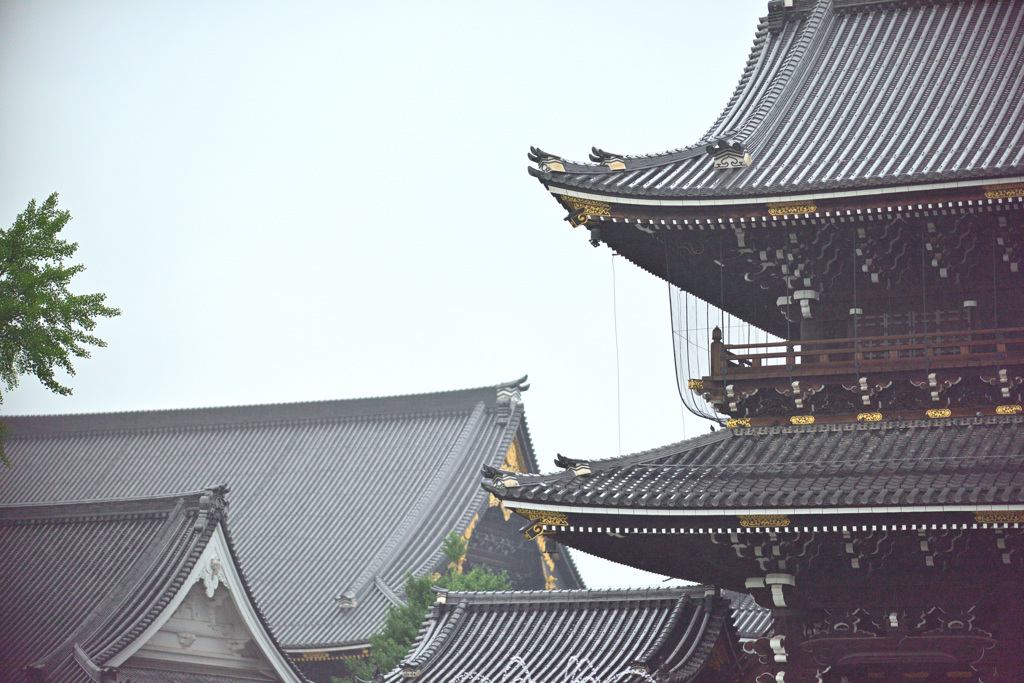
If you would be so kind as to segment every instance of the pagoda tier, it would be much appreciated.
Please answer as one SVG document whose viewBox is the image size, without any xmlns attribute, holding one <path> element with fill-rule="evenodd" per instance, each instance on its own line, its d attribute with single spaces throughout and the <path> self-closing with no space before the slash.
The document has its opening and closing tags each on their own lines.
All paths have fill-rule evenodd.
<svg viewBox="0 0 1024 683">
<path fill-rule="evenodd" d="M 714 347 L 708 375 L 682 378 L 721 414 L 767 424 L 795 416 L 856 418 L 858 414 L 917 417 L 934 410 L 950 410 L 949 415 L 991 414 L 1001 406 L 1022 405 L 1024 376 L 1024 184 L 987 183 L 948 188 L 939 192 L 902 191 L 783 204 L 755 200 L 722 208 L 647 206 L 616 201 L 579 203 L 560 194 L 574 224 L 589 227 L 591 236 L 655 275 L 777 338 L 776 342 L 749 344 L 745 333 Z"/>
<path fill-rule="evenodd" d="M 547 536 L 582 551 L 645 570 L 750 593 L 763 607 L 773 609 L 774 631 L 748 648 L 772 677 L 785 670 L 787 681 L 902 680 L 905 673 L 931 680 L 1007 681 L 1024 668 L 1024 607 L 1018 587 L 1024 571 L 1024 417 L 1014 416 L 853 424 L 809 425 L 724 430 L 652 451 L 603 461 L 559 460 L 564 473 L 508 476 L 493 472 L 483 486 L 526 519 L 525 534 Z"/>
<path fill-rule="evenodd" d="M 721 414 L 767 423 L 794 416 L 923 415 L 934 408 L 956 414 L 992 413 L 999 405 L 1020 405 L 1024 357 L 1024 61 L 1024 4 L 1007 0 L 984 2 L 918 2 L 839 0 L 769 2 L 769 13 L 759 26 L 746 72 L 725 110 L 706 135 L 694 145 L 668 153 L 630 157 L 594 149 L 586 165 L 533 148 L 531 172 L 566 210 L 569 224 L 585 229 L 592 245 L 605 244 L 640 267 L 779 340 L 781 344 L 749 346 L 729 329 L 707 375 L 683 378 Z"/>
</svg>

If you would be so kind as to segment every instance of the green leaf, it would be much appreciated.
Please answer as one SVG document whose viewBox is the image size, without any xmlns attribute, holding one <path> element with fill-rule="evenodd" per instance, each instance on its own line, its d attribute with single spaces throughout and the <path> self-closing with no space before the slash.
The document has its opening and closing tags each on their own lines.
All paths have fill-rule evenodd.
<svg viewBox="0 0 1024 683">
<path fill-rule="evenodd" d="M 350 673 L 364 680 L 370 680 L 374 666 L 380 665 L 382 671 L 387 672 L 397 667 L 409 650 L 436 596 L 430 588 L 434 586 L 457 591 L 494 591 L 509 590 L 511 586 L 505 573 L 495 573 L 482 566 L 477 566 L 466 572 L 461 571 L 461 560 L 465 557 L 467 542 L 453 530 L 444 541 L 442 548 L 450 563 L 444 575 L 428 575 L 417 577 L 407 572 L 404 587 L 405 605 L 392 606 L 388 611 L 383 629 L 370 638 L 372 657 L 362 660 L 353 660 L 347 663 Z"/>
<path fill-rule="evenodd" d="M 97 318 L 120 316 L 120 310 L 105 305 L 106 296 L 101 293 L 78 295 L 69 290 L 70 280 L 85 269 L 82 264 L 65 264 L 76 252 L 78 244 L 60 239 L 58 235 L 71 219 L 69 211 L 58 209 L 58 195 L 54 192 L 40 206 L 33 199 L 8 230 L 0 230 L 0 380 L 8 391 L 16 388 L 22 375 L 34 375 L 46 388 L 60 395 L 70 395 L 73 389 L 58 382 L 55 372 L 61 370 L 73 376 L 72 358 L 90 358 L 89 346 L 105 347 L 107 343 L 93 334 Z M 4 447 L 6 428 L 0 431 L 0 463 L 9 464 Z"/>
</svg>

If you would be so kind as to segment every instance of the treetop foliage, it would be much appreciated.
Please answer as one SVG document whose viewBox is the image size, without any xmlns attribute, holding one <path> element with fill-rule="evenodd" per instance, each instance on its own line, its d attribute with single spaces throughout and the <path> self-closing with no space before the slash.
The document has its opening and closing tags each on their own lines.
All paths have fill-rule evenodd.
<svg viewBox="0 0 1024 683">
<path fill-rule="evenodd" d="M 509 590 L 511 586 L 504 572 L 496 574 L 481 566 L 474 567 L 468 572 L 462 572 L 467 543 L 453 530 L 443 542 L 443 550 L 450 563 L 445 573 L 416 577 L 407 572 L 404 588 L 405 604 L 389 607 L 383 629 L 370 638 L 372 657 L 368 660 L 352 660 L 349 664 L 350 671 L 361 679 L 370 680 L 374 666 L 379 666 L 384 673 L 397 666 L 408 652 L 430 607 L 436 600 L 436 594 L 430 589 L 434 586 L 455 591 L 492 591 Z M 343 679 L 334 679 L 337 683 Z"/>
<path fill-rule="evenodd" d="M 58 235 L 71 219 L 70 212 L 58 208 L 58 195 L 54 192 L 40 205 L 33 199 L 8 230 L 0 230 L 0 378 L 8 391 L 18 386 L 20 375 L 33 374 L 48 389 L 60 395 L 72 394 L 71 388 L 60 383 L 55 375 L 57 368 L 73 376 L 72 358 L 90 358 L 89 346 L 105 347 L 106 343 L 92 333 L 98 318 L 118 316 L 121 310 L 104 305 L 106 295 L 101 293 L 77 295 L 68 290 L 70 280 L 85 269 L 82 264 L 66 265 L 65 261 L 72 258 L 79 244 L 60 239 Z M 0 441 L 0 456 L 6 461 Z"/>
</svg>

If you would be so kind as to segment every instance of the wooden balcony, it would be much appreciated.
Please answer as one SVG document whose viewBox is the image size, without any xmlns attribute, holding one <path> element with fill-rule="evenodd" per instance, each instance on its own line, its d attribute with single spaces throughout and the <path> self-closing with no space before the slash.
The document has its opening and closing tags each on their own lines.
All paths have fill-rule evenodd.
<svg viewBox="0 0 1024 683">
<path fill-rule="evenodd" d="M 789 396 L 796 411 L 813 406 L 812 396 L 823 391 L 857 400 L 841 409 L 842 401 L 831 401 L 831 408 L 820 405 L 817 409 L 832 411 L 879 405 L 898 407 L 907 400 L 891 393 L 880 405 L 873 398 L 872 387 L 884 388 L 905 383 L 927 389 L 929 404 L 966 406 L 993 400 L 975 389 L 968 390 L 974 397 L 963 395 L 969 386 L 984 388 L 983 382 L 997 389 L 1002 399 L 1020 398 L 1019 376 L 1024 365 L 1024 327 L 985 330 L 955 331 L 808 341 L 725 344 L 718 340 L 711 342 L 710 375 L 691 382 L 691 388 L 698 392 L 721 413 L 733 415 L 762 414 L 786 409 L 770 396 Z M 948 386 L 958 385 L 959 397 L 951 404 L 941 395 L 943 380 Z"/>
<path fill-rule="evenodd" d="M 834 375 L 874 374 L 997 366 L 1024 362 L 1024 327 L 964 332 L 947 332 L 810 341 L 712 345 L 711 374 L 704 380 L 721 381 L 796 378 L 809 380 Z M 715 349 L 722 350 L 715 356 Z"/>
</svg>

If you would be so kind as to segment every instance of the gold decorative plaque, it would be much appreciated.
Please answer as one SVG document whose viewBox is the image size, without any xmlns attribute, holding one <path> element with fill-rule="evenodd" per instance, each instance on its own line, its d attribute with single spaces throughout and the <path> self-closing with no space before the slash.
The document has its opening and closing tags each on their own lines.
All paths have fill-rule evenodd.
<svg viewBox="0 0 1024 683">
<path fill-rule="evenodd" d="M 785 203 L 767 203 L 769 215 L 780 216 L 814 213 L 817 211 L 817 206 L 812 202 L 789 202 Z"/>
<path fill-rule="evenodd" d="M 329 661 L 332 659 L 330 651 L 305 651 L 291 654 L 291 657 L 299 661 Z"/>
<path fill-rule="evenodd" d="M 1017 414 L 1022 412 L 1022 405 L 1001 405 L 996 407 L 996 414 L 1003 415 Z"/>
<path fill-rule="evenodd" d="M 726 425 L 728 428 L 745 427 L 751 427 L 750 418 L 735 418 L 728 420 Z"/>
<path fill-rule="evenodd" d="M 691 390 L 703 390 L 704 388 L 703 381 L 700 379 L 688 379 L 688 388 Z"/>
<path fill-rule="evenodd" d="M 951 409 L 931 409 L 926 411 L 926 416 L 933 419 L 938 418 L 945 418 L 951 416 Z"/>
<path fill-rule="evenodd" d="M 813 424 L 816 418 L 812 415 L 799 415 L 797 416 L 792 416 L 790 419 L 790 423 L 794 425 L 806 425 Z"/>
<path fill-rule="evenodd" d="M 561 195 L 560 198 L 567 207 L 574 211 L 583 211 L 590 215 L 605 216 L 610 216 L 610 204 L 602 202 Z"/>
<path fill-rule="evenodd" d="M 985 197 L 991 199 L 1019 197 L 1024 196 L 1024 183 L 1010 183 L 1005 184 L 985 186 Z"/>
<path fill-rule="evenodd" d="M 545 525 L 568 526 L 568 514 L 556 512 L 532 510 L 526 509 L 516 509 L 517 513 L 529 519 L 534 522 Z"/>
<path fill-rule="evenodd" d="M 785 527 L 790 525 L 790 520 L 787 516 L 781 515 L 738 515 L 741 526 L 749 528 L 766 528 Z"/>
<path fill-rule="evenodd" d="M 857 416 L 857 422 L 868 422 L 881 421 L 883 418 L 883 414 L 876 412 L 871 412 L 867 413 L 859 413 Z"/>
<path fill-rule="evenodd" d="M 1024 512 L 1020 511 L 992 511 L 988 512 L 974 512 L 975 522 L 988 524 L 995 523 L 1015 523 L 1024 522 Z"/>
</svg>

